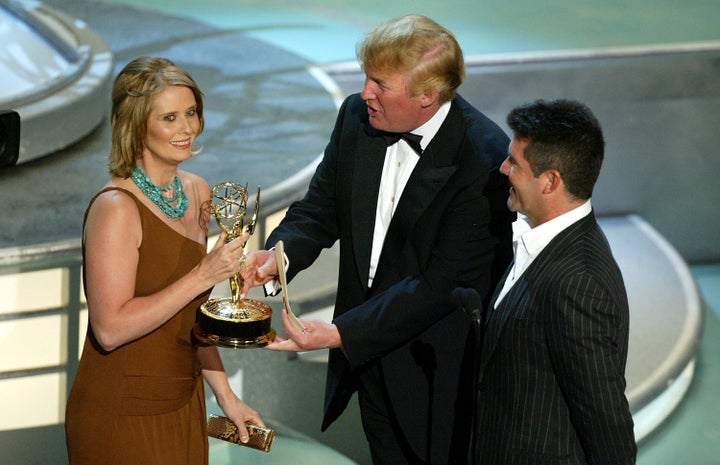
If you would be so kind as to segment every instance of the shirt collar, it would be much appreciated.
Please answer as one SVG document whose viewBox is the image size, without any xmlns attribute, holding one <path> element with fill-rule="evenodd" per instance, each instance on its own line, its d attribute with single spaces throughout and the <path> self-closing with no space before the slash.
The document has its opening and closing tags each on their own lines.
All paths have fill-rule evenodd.
<svg viewBox="0 0 720 465">
<path fill-rule="evenodd" d="M 449 113 L 451 105 L 451 100 L 442 104 L 441 105 L 438 110 L 429 120 L 419 127 L 414 130 L 410 131 L 412 134 L 416 134 L 422 136 L 422 139 L 420 143 L 422 149 L 425 150 L 435 135 L 436 135 L 445 119 Z"/>
<path fill-rule="evenodd" d="M 518 247 L 524 247 L 525 251 L 529 256 L 533 257 L 537 256 L 552 239 L 569 226 L 588 215 L 592 210 L 591 201 L 589 198 L 585 203 L 553 219 L 533 228 L 527 223 L 527 219 L 523 214 L 518 214 L 518 218 L 513 224 L 513 239 L 518 242 Z"/>
</svg>

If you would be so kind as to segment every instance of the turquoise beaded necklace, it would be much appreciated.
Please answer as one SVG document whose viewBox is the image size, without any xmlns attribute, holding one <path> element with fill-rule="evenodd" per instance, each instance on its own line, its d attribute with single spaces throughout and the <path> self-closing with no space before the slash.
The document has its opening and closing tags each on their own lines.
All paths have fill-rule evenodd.
<svg viewBox="0 0 720 465">
<path fill-rule="evenodd" d="M 130 177 L 140 189 L 167 217 L 175 219 L 183 216 L 188 206 L 188 201 L 181 184 L 179 176 L 177 174 L 172 182 L 166 186 L 162 187 L 154 184 L 140 167 L 138 164 Z M 167 197 L 163 194 L 174 189 L 174 193 L 171 197 Z M 178 205 L 173 205 L 176 201 Z"/>
</svg>

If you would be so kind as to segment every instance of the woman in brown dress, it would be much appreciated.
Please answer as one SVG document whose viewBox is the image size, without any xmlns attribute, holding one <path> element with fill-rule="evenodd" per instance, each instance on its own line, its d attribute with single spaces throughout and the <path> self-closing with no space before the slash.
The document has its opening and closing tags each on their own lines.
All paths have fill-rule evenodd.
<svg viewBox="0 0 720 465">
<path fill-rule="evenodd" d="M 257 413 L 238 398 L 231 389 L 217 347 L 198 345 L 191 337 L 197 308 L 209 296 L 212 286 L 238 273 L 246 235 L 224 244 L 224 233 L 208 254 L 206 245 L 209 217 L 206 207 L 212 195 L 207 181 L 177 167 L 195 153 L 195 140 L 204 127 L 202 93 L 190 75 L 164 58 L 142 57 L 130 62 L 116 77 L 112 92 L 110 181 L 91 201 L 85 214 L 83 241 L 84 278 L 89 314 L 89 326 L 79 368 L 66 406 L 66 436 L 70 465 L 200 465 L 208 463 L 208 443 L 203 379 L 208 382 L 225 414 L 238 425 L 242 436 L 246 439 L 245 421 L 265 425 Z"/>
</svg>

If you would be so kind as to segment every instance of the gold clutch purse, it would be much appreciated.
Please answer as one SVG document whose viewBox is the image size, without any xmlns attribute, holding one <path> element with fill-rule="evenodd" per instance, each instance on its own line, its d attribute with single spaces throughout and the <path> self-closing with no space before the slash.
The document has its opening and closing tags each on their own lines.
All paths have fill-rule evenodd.
<svg viewBox="0 0 720 465">
<path fill-rule="evenodd" d="M 246 424 L 249 435 L 249 439 L 247 443 L 241 442 L 237 427 L 231 420 L 226 417 L 210 414 L 208 420 L 208 435 L 219 439 L 240 445 L 264 451 L 269 452 L 275 437 L 275 431 L 271 429 L 251 424 Z"/>
</svg>

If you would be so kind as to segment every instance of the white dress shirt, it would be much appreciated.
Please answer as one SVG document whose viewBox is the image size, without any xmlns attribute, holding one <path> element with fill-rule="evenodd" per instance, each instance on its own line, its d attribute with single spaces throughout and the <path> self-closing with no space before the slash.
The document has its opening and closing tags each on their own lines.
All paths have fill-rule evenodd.
<svg viewBox="0 0 720 465">
<path fill-rule="evenodd" d="M 588 215 L 592 210 L 590 198 L 585 203 L 578 207 L 534 228 L 530 227 L 524 215 L 518 214 L 517 220 L 512 224 L 513 234 L 514 262 L 501 291 L 494 305 L 494 309 L 504 297 L 527 268 L 549 243 L 552 239 L 569 226 Z"/>
</svg>

